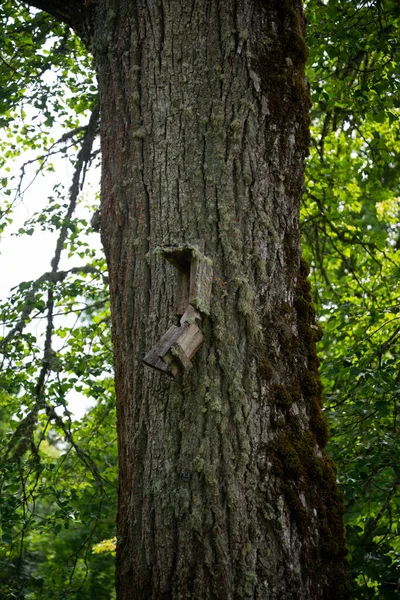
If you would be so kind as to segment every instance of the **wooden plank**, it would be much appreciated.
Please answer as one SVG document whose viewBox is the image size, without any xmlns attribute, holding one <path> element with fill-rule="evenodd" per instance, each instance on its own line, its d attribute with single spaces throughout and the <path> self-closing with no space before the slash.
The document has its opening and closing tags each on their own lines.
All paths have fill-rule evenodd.
<svg viewBox="0 0 400 600">
<path fill-rule="evenodd" d="M 175 296 L 174 307 L 174 314 L 178 316 L 182 316 L 187 308 L 189 304 L 189 287 L 190 283 L 189 272 L 189 268 L 186 272 L 182 271 L 178 271 Z"/>
<path fill-rule="evenodd" d="M 168 349 L 166 353 L 162 357 L 162 359 L 168 367 L 168 371 L 174 376 L 176 376 L 180 370 L 188 370 L 193 367 L 191 359 L 205 340 L 197 324 L 185 322 L 179 329 L 179 336 L 176 331 L 174 335 L 175 340 Z"/>
<path fill-rule="evenodd" d="M 204 338 L 198 326 L 201 322 L 201 313 L 209 314 L 210 308 L 213 271 L 211 261 L 203 255 L 205 242 L 201 241 L 195 245 L 179 245 L 157 248 L 156 251 L 178 269 L 177 288 L 175 298 L 175 314 L 181 316 L 180 327 L 173 325 L 144 357 L 145 364 L 170 375 L 175 376 L 182 370 L 189 370 L 192 366 L 191 359 L 203 343 Z"/>
<path fill-rule="evenodd" d="M 173 325 L 168 330 L 143 358 L 143 362 L 149 366 L 167 374 L 171 374 L 168 365 L 161 357 L 164 356 L 175 341 L 181 334 L 181 328 L 177 326 Z"/>
<path fill-rule="evenodd" d="M 180 324 L 182 325 L 186 322 L 195 322 L 198 326 L 201 322 L 201 316 L 199 312 L 191 305 L 189 304 L 183 314 L 180 320 Z"/>
<path fill-rule="evenodd" d="M 193 357 L 202 344 L 204 340 L 204 338 L 199 328 L 196 324 L 192 323 L 191 324 L 185 323 L 181 328 L 182 332 L 178 339 L 174 342 L 179 345 L 182 349 L 189 360 Z"/>
<path fill-rule="evenodd" d="M 179 363 L 179 366 L 185 371 L 186 371 L 192 368 L 193 364 L 186 355 L 179 343 L 175 343 L 172 347 L 171 350 L 171 354 L 176 358 Z"/>
<path fill-rule="evenodd" d="M 206 314 L 210 314 L 211 295 L 213 272 L 212 263 L 205 257 L 195 255 L 192 259 L 190 273 L 189 303 L 201 312 Z"/>
</svg>

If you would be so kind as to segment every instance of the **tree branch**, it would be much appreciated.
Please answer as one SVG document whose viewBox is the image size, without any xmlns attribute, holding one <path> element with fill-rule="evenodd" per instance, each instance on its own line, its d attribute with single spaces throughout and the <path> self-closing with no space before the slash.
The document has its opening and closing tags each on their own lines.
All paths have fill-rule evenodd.
<svg viewBox="0 0 400 600">
<path fill-rule="evenodd" d="M 85 45 L 89 44 L 92 32 L 92 17 L 98 0 L 22 0 L 29 6 L 46 12 L 54 17 L 58 20 L 65 23 L 74 29 Z"/>
<path fill-rule="evenodd" d="M 57 19 L 66 23 L 72 27 L 83 18 L 86 9 L 85 0 L 25 0 L 25 3 L 32 7 L 45 11 Z"/>
<path fill-rule="evenodd" d="M 17 334 L 21 334 L 34 307 L 35 295 L 40 286 L 43 281 L 50 281 L 53 285 L 59 281 L 63 281 L 69 273 L 75 273 L 83 271 L 82 267 L 73 268 L 69 271 L 59 272 L 58 268 L 64 244 L 68 235 L 70 221 L 75 210 L 79 194 L 82 188 L 86 166 L 90 162 L 93 143 L 98 131 L 99 107 L 97 104 L 91 114 L 76 162 L 71 186 L 69 192 L 69 205 L 56 244 L 55 254 L 51 262 L 51 271 L 44 274 L 37 280 L 33 283 L 31 288 L 26 297 L 25 304 L 21 312 L 20 318 L 14 326 L 0 342 L 0 351 L 3 347 L 6 354 L 6 347 L 9 341 Z M 53 301 L 49 295 L 48 300 L 48 315 L 53 309 Z M 83 268 L 87 272 L 92 272 L 92 266 L 88 265 Z"/>
</svg>

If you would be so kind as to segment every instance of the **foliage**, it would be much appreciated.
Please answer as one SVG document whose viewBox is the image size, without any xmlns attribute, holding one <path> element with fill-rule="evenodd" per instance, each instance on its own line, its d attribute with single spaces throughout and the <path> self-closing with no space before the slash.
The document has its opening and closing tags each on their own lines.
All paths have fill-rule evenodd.
<svg viewBox="0 0 400 600">
<path fill-rule="evenodd" d="M 117 538 L 115 536 L 114 538 L 103 540 L 94 546 L 93 551 L 93 552 L 98 554 L 103 553 L 108 553 L 115 554 L 116 548 L 116 542 Z"/>
<path fill-rule="evenodd" d="M 307 4 L 311 53 L 309 76 L 312 93 L 312 128 L 313 138 L 303 210 L 303 230 L 306 253 L 312 265 L 314 293 L 325 334 L 321 345 L 322 371 L 332 436 L 329 448 L 338 467 L 347 510 L 346 516 L 350 574 L 354 583 L 354 598 L 397 599 L 400 589 L 399 495 L 400 474 L 398 463 L 400 449 L 398 416 L 400 387 L 399 370 L 400 315 L 399 262 L 398 258 L 400 199 L 399 185 L 400 163 L 399 39 L 400 7 L 396 1 L 356 2 L 331 0 L 327 3 L 311 1 Z"/>
<path fill-rule="evenodd" d="M 73 164 L 74 172 L 69 190 L 57 180 L 45 206 L 18 228 L 18 236 L 32 235 L 39 230 L 54 232 L 57 237 L 49 271 L 36 280 L 21 283 L 0 306 L 4 335 L 0 347 L 3 359 L 0 377 L 0 428 L 3 444 L 0 468 L 2 541 L 0 547 L 0 594 L 1 598 L 54 599 L 112 598 L 116 464 L 114 401 L 106 267 L 88 220 L 82 189 L 88 168 L 96 165 L 97 101 L 94 77 L 89 57 L 68 27 L 16 0 L 5 0 L 0 8 L 0 123 L 5 134 L 0 143 L 0 163 L 4 193 L 0 207 L 0 232 L 12 226 L 12 209 L 17 206 L 31 180 L 55 171 L 58 152 Z M 329 449 L 339 467 L 339 480 L 345 495 L 350 570 L 355 598 L 398 598 L 400 577 L 398 432 L 400 315 L 399 310 L 399 154 L 400 150 L 398 76 L 400 7 L 395 0 L 307 0 L 309 76 L 312 95 L 312 143 L 302 212 L 304 251 L 311 265 L 315 299 L 325 334 L 320 346 L 327 409 L 332 431 Z M 91 399 L 95 403 L 82 420 L 74 420 L 67 407 L 72 392 Z M 25 152 L 29 154 L 17 178 L 9 168 Z"/>
<path fill-rule="evenodd" d="M 34 599 L 79 598 L 108 599 L 113 597 L 113 562 L 109 556 L 92 552 L 93 546 L 114 533 L 116 474 L 115 416 L 106 265 L 87 219 L 89 210 L 82 190 L 87 170 L 96 163 L 98 152 L 95 141 L 98 127 L 97 96 L 91 64 L 79 41 L 68 28 L 41 12 L 30 10 L 20 2 L 4 2 L 0 10 L 2 46 L 0 59 L 1 95 L 0 100 L 1 124 L 5 133 L 0 149 L 0 159 L 5 175 L 2 179 L 5 190 L 0 213 L 1 229 L 12 226 L 12 209 L 18 205 L 31 181 L 50 174 L 60 163 L 58 152 L 73 165 L 72 183 L 69 189 L 56 179 L 46 205 L 31 216 L 17 231 L 18 236 L 33 235 L 38 232 L 53 232 L 55 248 L 48 271 L 36 280 L 21 282 L 0 306 L 4 335 L 0 343 L 2 366 L 0 375 L 2 451 L 0 461 L 1 517 L 0 570 L 0 597 Z M 82 420 L 75 420 L 67 408 L 70 393 L 91 399 L 94 405 Z M 18 176 L 9 168 L 22 152 L 29 154 Z"/>
</svg>

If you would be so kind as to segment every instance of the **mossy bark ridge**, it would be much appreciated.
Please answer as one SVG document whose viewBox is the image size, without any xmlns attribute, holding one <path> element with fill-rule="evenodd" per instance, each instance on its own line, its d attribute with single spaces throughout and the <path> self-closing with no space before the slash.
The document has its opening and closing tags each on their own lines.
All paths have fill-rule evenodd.
<svg viewBox="0 0 400 600">
<path fill-rule="evenodd" d="M 300 250 L 299 208 L 303 184 L 303 164 L 308 145 L 309 96 L 304 76 L 305 49 L 301 4 L 295 0 L 203 0 L 197 3 L 180 0 L 143 1 L 97 0 L 89 45 L 95 56 L 101 99 L 103 174 L 102 179 L 101 230 L 110 272 L 117 399 L 120 473 L 118 519 L 117 590 L 119 600 L 184 599 L 339 599 L 347 597 L 344 563 L 345 547 L 342 520 L 342 500 L 336 488 L 334 469 L 323 450 L 328 430 L 321 409 L 321 388 L 315 344 L 319 334 Z M 204 254 L 212 260 L 214 276 L 209 314 L 202 315 L 203 344 L 193 359 L 193 367 L 172 380 L 143 364 L 143 356 L 178 319 L 174 317 L 175 269 L 154 249 L 192 244 L 193 240 L 204 240 Z"/>
</svg>

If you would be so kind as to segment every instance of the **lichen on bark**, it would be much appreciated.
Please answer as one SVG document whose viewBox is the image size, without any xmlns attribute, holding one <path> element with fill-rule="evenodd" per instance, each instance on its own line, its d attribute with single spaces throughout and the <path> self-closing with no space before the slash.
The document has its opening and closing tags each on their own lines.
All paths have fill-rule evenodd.
<svg viewBox="0 0 400 600">
<path fill-rule="evenodd" d="M 125 2 L 98 0 L 93 42 L 101 97 L 103 170 L 102 187 L 102 235 L 110 273 L 117 398 L 120 479 L 118 516 L 117 591 L 119 600 L 184 599 L 293 598 L 297 600 L 346 597 L 341 496 L 337 492 L 333 468 L 323 449 L 328 432 L 321 408 L 321 389 L 315 343 L 319 333 L 300 249 L 299 208 L 303 182 L 303 164 L 308 145 L 308 91 L 304 76 L 305 49 L 301 8 L 299 1 L 214 0 L 192 3 L 175 0 Z M 172 381 L 143 365 L 142 358 L 173 322 L 174 269 L 153 250 L 201 239 L 214 270 L 211 307 L 201 324 L 205 342 L 193 359 L 194 367 Z"/>
</svg>

